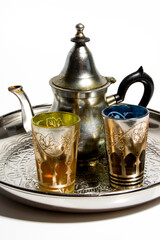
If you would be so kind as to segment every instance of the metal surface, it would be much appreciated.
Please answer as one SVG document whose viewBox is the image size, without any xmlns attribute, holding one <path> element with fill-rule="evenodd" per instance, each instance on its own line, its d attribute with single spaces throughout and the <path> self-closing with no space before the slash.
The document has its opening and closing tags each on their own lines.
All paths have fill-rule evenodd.
<svg viewBox="0 0 160 240">
<path fill-rule="evenodd" d="M 79 116 L 81 118 L 80 135 L 80 139 L 78 158 L 84 165 L 90 163 L 90 161 L 94 161 L 95 157 L 99 157 L 104 156 L 105 152 L 104 136 L 103 129 L 103 122 L 101 114 L 102 109 L 106 108 L 106 104 L 104 101 L 104 91 L 106 90 L 100 91 L 103 92 L 96 97 L 80 98 L 73 98 L 65 97 L 61 96 L 61 92 L 56 92 L 53 107 L 52 105 L 51 111 L 63 111 L 72 112 Z"/>
<path fill-rule="evenodd" d="M 143 95 L 140 104 L 146 107 L 153 94 L 154 86 L 152 79 L 144 72 L 142 66 L 135 72 L 124 78 L 119 87 L 117 94 L 110 97 L 106 97 L 107 90 L 110 85 L 116 81 L 113 77 L 104 77 L 100 75 L 95 66 L 92 55 L 85 43 L 89 41 L 89 39 L 85 37 L 83 32 L 84 28 L 83 24 L 77 24 L 76 28 L 77 32 L 74 38 L 70 39 L 75 43 L 73 47 L 69 53 L 64 67 L 61 73 L 57 76 L 52 78 L 49 83 L 52 88 L 54 98 L 52 106 L 49 111 L 62 111 L 74 113 L 81 118 L 80 137 L 80 142 L 78 150 L 78 158 L 82 165 L 89 165 L 98 158 L 101 158 L 105 156 L 105 144 L 103 127 L 103 123 L 101 115 L 101 111 L 107 106 L 107 102 L 110 105 L 114 103 L 119 103 L 123 100 L 129 86 L 136 82 L 141 82 L 144 86 Z M 30 131 L 30 120 L 32 116 L 32 109 L 30 109 L 31 104 L 29 103 L 28 98 L 24 99 L 26 95 L 23 91 L 23 98 L 22 96 L 22 87 L 20 91 L 15 91 L 21 103 L 24 123 L 24 127 L 27 132 Z M 15 86 L 10 89 L 16 88 Z"/>
<path fill-rule="evenodd" d="M 89 41 L 89 38 L 86 38 L 83 33 L 84 27 L 85 26 L 81 24 L 77 24 L 76 26 L 77 32 L 75 37 L 70 40 L 76 43 L 75 44 L 70 51 L 68 55 L 63 69 L 59 75 L 51 79 L 50 82 L 51 87 L 55 88 L 58 87 L 62 88 L 63 90 L 68 89 L 72 91 L 88 91 L 103 87 L 104 85 L 107 88 L 110 82 L 107 78 L 100 75 L 95 66 L 93 58 L 91 53 L 85 43 Z"/>
<path fill-rule="evenodd" d="M 22 120 L 24 128 L 26 132 L 31 132 L 31 120 L 34 115 L 33 110 L 31 106 L 30 102 L 25 92 L 24 91 L 22 86 L 18 85 L 16 86 L 12 86 L 8 87 L 8 90 L 12 93 L 16 95 L 20 102 L 21 106 L 22 116 Z"/>
<path fill-rule="evenodd" d="M 106 97 L 107 90 L 110 85 L 116 81 L 113 77 L 103 77 L 97 70 L 92 55 L 86 44 L 89 40 L 89 39 L 85 37 L 83 32 L 84 28 L 84 24 L 77 24 L 76 26 L 77 32 L 74 38 L 70 39 L 75 43 L 68 55 L 63 69 L 59 75 L 52 78 L 49 82 L 54 95 L 54 100 L 50 111 L 66 111 L 72 112 L 80 116 L 81 120 L 80 139 L 81 143 L 79 146 L 79 151 L 78 158 L 82 164 L 89 164 L 99 157 L 105 156 L 105 149 L 102 118 L 101 111 L 108 105 L 119 102 L 123 100 L 129 86 L 136 82 L 141 82 L 144 86 L 144 90 L 142 100 L 143 106 L 147 106 L 148 103 L 152 95 L 154 87 L 152 79 L 148 75 L 144 73 L 142 67 L 135 72 L 125 77 L 120 86 L 118 93 L 112 97 Z"/>
<path fill-rule="evenodd" d="M 116 210 L 147 202 L 156 198 L 160 197 L 160 113 L 152 110 L 150 112 L 150 123 L 148 140 L 144 180 L 142 187 L 132 190 L 118 191 L 110 187 L 108 176 L 108 168 L 106 159 L 102 159 L 95 164 L 94 166 L 78 167 L 77 172 L 76 186 L 74 194 L 60 194 L 48 193 L 39 191 L 37 181 L 35 162 L 31 135 L 24 132 L 21 120 L 21 112 L 19 111 L 5 115 L 1 117 L 0 126 L 0 192 L 17 201 L 36 207 L 45 208 L 51 210 L 74 212 L 96 212 Z M 48 110 L 50 106 L 41 106 L 34 108 L 34 113 L 42 112 Z"/>
</svg>

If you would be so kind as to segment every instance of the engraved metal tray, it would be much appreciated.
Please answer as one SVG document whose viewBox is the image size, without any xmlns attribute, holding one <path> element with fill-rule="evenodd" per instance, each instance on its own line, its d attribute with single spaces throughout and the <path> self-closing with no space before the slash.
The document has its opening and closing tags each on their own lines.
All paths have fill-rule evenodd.
<svg viewBox="0 0 160 240">
<path fill-rule="evenodd" d="M 108 175 L 107 159 L 100 159 L 95 166 L 78 167 L 77 172 L 76 185 L 74 194 L 64 194 L 50 193 L 39 191 L 37 181 L 34 153 L 32 143 L 32 136 L 26 133 L 23 128 L 21 118 L 21 111 L 19 110 L 0 117 L 0 193 L 4 194 L 10 198 L 23 203 L 36 207 L 59 211 L 78 212 L 98 212 L 116 210 L 137 205 L 160 197 L 160 113 L 150 109 L 150 119 L 149 134 L 148 138 L 145 169 L 144 180 L 142 187 L 130 190 L 117 191 L 110 187 Z M 34 113 L 44 112 L 48 110 L 51 105 L 42 105 L 34 107 Z"/>
</svg>

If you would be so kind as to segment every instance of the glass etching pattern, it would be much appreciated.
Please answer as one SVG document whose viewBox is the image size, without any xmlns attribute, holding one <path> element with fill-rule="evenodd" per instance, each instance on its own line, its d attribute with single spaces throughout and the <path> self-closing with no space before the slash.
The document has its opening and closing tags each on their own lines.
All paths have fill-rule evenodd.
<svg viewBox="0 0 160 240">
<path fill-rule="evenodd" d="M 74 192 L 76 172 L 77 158 L 78 145 L 79 137 L 80 121 L 79 117 L 73 114 L 65 112 L 48 112 L 46 113 L 39 114 L 32 118 L 32 129 L 33 143 L 37 170 L 37 174 L 39 185 L 40 190 L 49 192 L 68 193 L 72 193 Z"/>
<path fill-rule="evenodd" d="M 103 115 L 106 144 L 109 166 L 109 172 L 111 184 L 115 187 L 121 189 L 127 188 L 130 189 L 140 187 L 143 181 L 143 177 L 145 161 L 146 146 L 148 133 L 149 121 L 149 115 L 146 109 L 142 107 L 138 106 L 130 105 L 117 105 L 104 109 Z M 118 109 L 119 113 L 115 111 L 112 109 Z M 128 108 L 131 112 L 125 112 Z M 112 118 L 109 118 L 111 114 Z"/>
</svg>

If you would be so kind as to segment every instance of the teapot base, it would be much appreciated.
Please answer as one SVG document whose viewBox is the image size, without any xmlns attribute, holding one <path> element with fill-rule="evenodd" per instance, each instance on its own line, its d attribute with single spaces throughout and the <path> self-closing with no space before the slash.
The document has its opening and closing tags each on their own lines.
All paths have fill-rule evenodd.
<svg viewBox="0 0 160 240">
<path fill-rule="evenodd" d="M 103 159 L 107 159 L 106 154 L 106 150 L 105 152 L 104 148 L 102 152 L 102 148 L 101 151 L 96 151 L 96 150 L 91 153 L 85 153 L 87 154 L 82 153 L 78 153 L 77 166 L 77 167 L 86 166 L 93 166 L 93 167 Z"/>
</svg>

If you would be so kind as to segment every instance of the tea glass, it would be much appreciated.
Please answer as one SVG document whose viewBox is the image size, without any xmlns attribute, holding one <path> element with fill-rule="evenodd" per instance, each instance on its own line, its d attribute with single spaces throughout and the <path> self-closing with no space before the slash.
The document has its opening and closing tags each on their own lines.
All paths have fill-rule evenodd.
<svg viewBox="0 0 160 240">
<path fill-rule="evenodd" d="M 143 181 L 145 162 L 146 147 L 148 131 L 149 123 L 149 111 L 145 108 L 140 106 L 134 105 L 116 105 L 103 109 L 102 113 L 104 125 L 104 129 L 106 144 L 106 149 L 108 157 L 109 170 L 110 182 L 113 187 L 120 189 L 130 189 L 142 186 Z"/>
<path fill-rule="evenodd" d="M 37 172 L 38 181 L 40 190 L 49 192 L 70 193 L 74 192 L 76 173 L 78 143 L 80 131 L 80 118 L 76 115 L 71 113 L 65 112 L 49 112 L 45 113 L 41 113 L 37 115 L 32 118 L 32 129 L 33 143 L 34 147 Z"/>
</svg>

